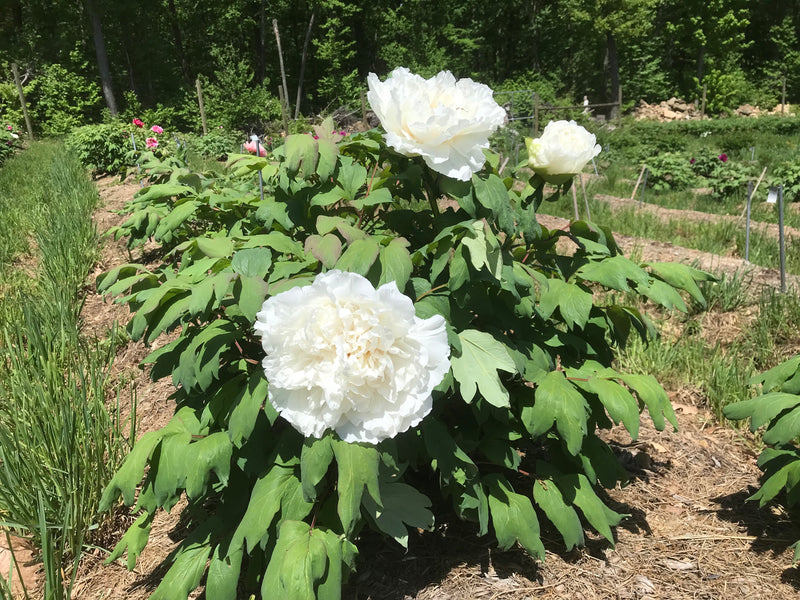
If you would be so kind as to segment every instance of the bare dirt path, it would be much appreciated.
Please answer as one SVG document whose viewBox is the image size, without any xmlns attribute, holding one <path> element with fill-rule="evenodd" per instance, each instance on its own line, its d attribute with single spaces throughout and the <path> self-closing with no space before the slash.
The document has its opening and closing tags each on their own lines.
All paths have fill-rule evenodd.
<svg viewBox="0 0 800 600">
<path fill-rule="evenodd" d="M 545 564 L 535 563 L 521 549 L 500 553 L 470 525 L 442 520 L 434 533 L 412 534 L 408 551 L 366 534 L 362 540 L 358 570 L 344 590 L 343 598 L 355 600 L 557 600 L 719 600 L 800 598 L 800 575 L 791 564 L 792 550 L 787 547 L 800 537 L 800 529 L 779 509 L 760 510 L 746 500 L 759 480 L 751 435 L 714 425 L 711 415 L 674 397 L 681 432 L 656 432 L 645 414 L 638 442 L 632 442 L 624 430 L 614 430 L 607 438 L 631 476 L 631 484 L 608 492 L 612 508 L 630 515 L 616 531 L 616 548 L 591 533 L 584 549 L 566 552 L 553 531 L 543 531 L 547 552 Z M 164 574 L 157 566 L 183 536 L 179 506 L 168 515 L 161 512 L 154 523 L 151 538 L 134 572 L 127 572 L 122 561 L 104 567 L 102 552 L 85 556 L 73 597 L 82 600 L 147 599 Z M 138 390 L 140 433 L 163 426 L 172 414 L 169 381 L 151 382 L 137 365 L 148 349 L 131 343 L 119 352 L 114 369 L 120 379 L 130 378 Z M 747 266 L 741 261 L 661 243 L 620 236 L 616 239 L 627 255 L 635 251 L 643 261 L 694 261 L 705 270 L 733 272 Z M 97 184 L 106 205 L 95 215 L 101 231 L 122 220 L 116 213 L 139 186 L 106 180 Z M 88 293 L 83 320 L 100 335 L 116 320 L 125 323 L 128 310 Z M 130 259 L 122 244 L 107 242 L 95 275 Z M 753 267 L 757 282 L 775 286 L 779 276 L 774 270 Z M 540 216 L 547 228 L 565 227 L 567 220 Z M 106 541 L 109 548 L 124 531 L 125 518 L 117 532 Z"/>
</svg>

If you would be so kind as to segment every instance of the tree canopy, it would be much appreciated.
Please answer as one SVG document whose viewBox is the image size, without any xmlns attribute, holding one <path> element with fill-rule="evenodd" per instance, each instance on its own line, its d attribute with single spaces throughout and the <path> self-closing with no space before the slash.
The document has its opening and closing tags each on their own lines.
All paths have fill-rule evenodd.
<svg viewBox="0 0 800 600">
<path fill-rule="evenodd" d="M 369 71 L 384 75 L 398 65 L 428 76 L 445 69 L 504 90 L 533 88 L 546 101 L 566 100 L 572 103 L 586 95 L 594 102 L 615 100 L 621 85 L 625 102 L 663 100 L 672 95 L 694 101 L 706 85 L 711 108 L 721 110 L 742 102 L 776 104 L 785 79 L 789 99 L 799 96 L 797 34 L 800 23 L 800 1 L 736 0 L 546 0 L 490 2 L 474 0 L 405 0 L 401 2 L 380 0 L 221 0 L 217 2 L 157 0 L 123 3 L 106 0 L 6 0 L 0 15 L 0 119 L 15 120 L 16 102 L 9 63 L 20 65 L 39 129 L 58 134 L 75 125 L 101 119 L 104 111 L 156 109 L 177 123 L 195 123 L 194 81 L 198 77 L 207 92 L 211 124 L 252 129 L 279 115 L 278 88 L 282 83 L 275 24 L 280 36 L 290 112 L 311 115 L 345 106 L 359 110 L 359 98 Z"/>
</svg>

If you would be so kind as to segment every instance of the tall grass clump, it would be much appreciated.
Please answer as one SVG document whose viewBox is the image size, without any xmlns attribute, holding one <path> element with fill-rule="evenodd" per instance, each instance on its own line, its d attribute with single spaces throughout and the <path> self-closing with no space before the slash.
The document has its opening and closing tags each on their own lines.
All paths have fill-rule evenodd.
<svg viewBox="0 0 800 600">
<path fill-rule="evenodd" d="M 79 326 L 82 285 L 96 257 L 98 237 L 90 216 L 97 203 L 97 194 L 82 166 L 65 154 L 60 143 L 37 143 L 0 171 L 0 190 L 6 192 L 1 201 L 5 219 L 19 226 L 13 237 L 22 237 L 28 241 L 2 256 L 3 294 L 0 300 L 0 522 L 16 535 L 29 536 L 42 551 L 45 598 L 69 598 L 81 551 L 91 531 L 99 527 L 98 505 L 102 490 L 120 464 L 128 445 L 117 409 L 106 407 L 105 391 L 113 349 L 82 337 Z M 21 255 L 27 267 L 22 277 L 31 280 L 27 286 L 11 288 L 8 283 L 16 278 Z M 0 238 L 13 235 L 5 228 L 0 228 Z"/>
</svg>

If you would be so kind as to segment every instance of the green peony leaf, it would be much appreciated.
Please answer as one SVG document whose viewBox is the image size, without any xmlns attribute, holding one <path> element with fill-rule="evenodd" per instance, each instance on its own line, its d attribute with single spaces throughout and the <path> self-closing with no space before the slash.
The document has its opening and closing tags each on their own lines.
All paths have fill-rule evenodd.
<svg viewBox="0 0 800 600">
<path fill-rule="evenodd" d="M 675 414 L 666 392 L 652 375 L 632 374 L 619 374 L 620 378 L 624 383 L 635 391 L 640 401 L 646 405 L 650 416 L 656 429 L 662 431 L 665 426 L 665 418 L 677 432 L 678 424 Z"/>
<path fill-rule="evenodd" d="M 236 598 L 242 563 L 243 552 L 241 548 L 231 551 L 229 545 L 223 556 L 223 545 L 216 545 L 209 561 L 205 593 L 207 600 L 224 600 Z"/>
<path fill-rule="evenodd" d="M 272 255 L 269 249 L 261 247 L 257 248 L 246 248 L 238 250 L 234 253 L 231 262 L 231 266 L 235 272 L 245 277 L 251 277 L 264 279 L 272 263 Z"/>
<path fill-rule="evenodd" d="M 557 477 L 557 483 L 563 494 L 571 496 L 573 505 L 578 506 L 586 519 L 600 534 L 608 540 L 613 548 L 615 543 L 611 528 L 617 525 L 626 515 L 619 514 L 607 507 L 597 495 L 590 482 L 585 475 L 577 473 Z"/>
<path fill-rule="evenodd" d="M 458 334 L 462 347 L 461 355 L 451 357 L 453 377 L 458 381 L 463 399 L 470 403 L 478 390 L 481 396 L 494 406 L 509 407 L 509 393 L 503 385 L 498 374 L 498 370 L 516 374 L 515 365 L 505 346 L 488 333 L 472 329 L 468 329 Z"/>
<path fill-rule="evenodd" d="M 567 550 L 584 545 L 584 536 L 582 524 L 574 508 L 565 502 L 561 491 L 553 480 L 536 480 L 533 487 L 533 494 L 535 502 L 545 513 L 547 517 L 555 526 L 563 538 Z"/>
<path fill-rule="evenodd" d="M 195 530 L 183 541 L 174 554 L 174 561 L 151 597 L 151 600 L 186 600 L 190 592 L 198 586 L 206 570 L 207 562 L 212 550 L 209 541 L 213 529 L 220 526 L 219 518 L 211 518 Z"/>
<path fill-rule="evenodd" d="M 321 236 L 313 234 L 307 237 L 305 241 L 305 252 L 310 254 L 322 263 L 325 267 L 329 269 L 333 267 L 339 259 L 342 253 L 342 243 L 338 236 L 331 233 L 327 233 Z"/>
<path fill-rule="evenodd" d="M 514 492 L 507 480 L 498 474 L 489 474 L 483 478 L 488 494 L 488 500 L 492 521 L 500 551 L 508 550 L 517 540 L 524 547 L 531 556 L 543 561 L 545 557 L 545 550 L 541 540 L 538 520 L 530 499 Z"/>
<path fill-rule="evenodd" d="M 305 500 L 311 502 L 317 499 L 317 492 L 316 487 L 326 474 L 333 459 L 333 450 L 331 433 L 320 439 L 308 438 L 304 440 L 300 461 L 302 490 Z"/>
<path fill-rule="evenodd" d="M 558 308 L 564 321 L 571 327 L 576 326 L 583 328 L 588 321 L 593 304 L 592 294 L 582 289 L 577 284 L 571 284 L 559 279 L 548 279 L 546 285 L 542 285 L 540 301 L 537 310 L 543 319 L 549 318 Z"/>
<path fill-rule="evenodd" d="M 342 543 L 330 532 L 319 528 L 311 529 L 307 523 L 296 521 L 284 521 L 280 528 L 278 539 L 265 573 L 261 589 L 262 598 L 285 598 L 295 600 L 327 600 L 341 597 L 341 583 Z"/>
<path fill-rule="evenodd" d="M 286 170 L 289 177 L 294 177 L 302 169 L 303 175 L 306 179 L 315 172 L 319 158 L 318 145 L 316 141 L 313 137 L 307 134 L 294 134 L 286 137 L 284 146 Z"/>
<path fill-rule="evenodd" d="M 592 376 L 586 381 L 575 380 L 575 385 L 591 393 L 596 395 L 607 411 L 614 423 L 622 422 L 634 441 L 638 437 L 639 425 L 639 411 L 637 402 L 630 392 L 623 386 L 612 380 Z"/>
<path fill-rule="evenodd" d="M 300 482 L 293 467 L 275 463 L 265 474 L 257 480 L 251 493 L 247 509 L 233 537 L 231 546 L 234 550 L 246 542 L 248 554 L 252 554 L 256 546 L 266 547 L 269 540 L 269 531 L 274 520 L 279 513 L 282 521 L 304 518 L 313 509 L 313 504 L 304 500 Z"/>
<path fill-rule="evenodd" d="M 413 270 L 413 266 L 410 255 L 408 251 L 409 242 L 404 238 L 394 238 L 388 245 L 381 247 L 380 252 L 381 274 L 379 285 L 394 281 L 401 292 L 404 290 Z"/>
<path fill-rule="evenodd" d="M 145 547 L 149 539 L 153 518 L 155 513 L 149 513 L 145 511 L 131 525 L 115 547 L 113 551 L 103 564 L 108 564 L 120 558 L 123 554 L 127 552 L 126 566 L 129 571 L 133 570 L 139 555 Z"/>
<path fill-rule="evenodd" d="M 345 271 L 357 273 L 365 276 L 380 253 L 380 244 L 373 238 L 358 239 L 349 244 L 345 251 L 336 263 L 335 268 Z"/>
<path fill-rule="evenodd" d="M 565 377 L 563 372 L 552 371 L 537 381 L 533 405 L 522 407 L 521 418 L 530 435 L 535 438 L 547 432 L 555 424 L 557 430 L 572 455 L 577 455 L 580 450 L 587 432 L 587 422 L 589 407 L 585 399 Z"/>
<path fill-rule="evenodd" d="M 362 502 L 366 512 L 380 531 L 392 537 L 406 549 L 408 546 L 408 533 L 407 526 L 428 530 L 432 530 L 434 522 L 434 515 L 429 509 L 431 505 L 431 500 L 411 486 L 403 483 L 382 482 L 380 488 L 380 494 L 383 504 L 381 508 L 371 497 L 365 496 Z"/>
<path fill-rule="evenodd" d="M 382 506 L 378 476 L 380 455 L 375 447 L 353 443 L 349 443 L 339 440 L 333 440 L 332 445 L 338 468 L 338 491 L 339 497 L 337 510 L 346 535 L 351 534 L 360 516 L 360 508 L 365 487 L 376 504 Z"/>
</svg>

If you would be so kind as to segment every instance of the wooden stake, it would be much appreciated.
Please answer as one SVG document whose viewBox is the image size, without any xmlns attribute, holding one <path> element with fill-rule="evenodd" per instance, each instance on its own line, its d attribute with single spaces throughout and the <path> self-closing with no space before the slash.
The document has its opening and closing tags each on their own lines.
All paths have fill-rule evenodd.
<svg viewBox="0 0 800 600">
<path fill-rule="evenodd" d="M 297 92 L 296 104 L 295 108 L 294 119 L 296 120 L 299 118 L 300 106 L 302 99 L 302 91 L 306 62 L 308 45 L 309 45 L 310 38 L 315 16 L 314 12 L 312 12 L 307 29 L 303 47 Z"/>
<path fill-rule="evenodd" d="M 272 23 L 276 39 L 279 58 L 279 64 L 281 73 L 283 90 L 284 90 L 284 96 L 286 107 L 286 113 L 290 113 L 290 107 L 288 99 L 288 89 L 281 47 L 280 38 L 277 19 L 273 19 Z M 287 128 L 287 134 L 288 132 L 288 125 Z"/>
<path fill-rule="evenodd" d="M 279 85 L 278 87 L 279 95 L 279 101 L 280 101 L 284 130 L 287 136 L 289 134 L 288 117 L 288 110 L 286 100 L 286 95 L 283 86 Z"/>
<path fill-rule="evenodd" d="M 21 105 L 29 139 L 32 141 L 34 140 L 32 125 L 27 109 L 25 97 L 16 63 L 12 63 L 11 66 L 19 98 Z"/>
<path fill-rule="evenodd" d="M 642 169 L 637 180 L 630 199 L 631 199 L 632 202 L 634 200 L 639 186 L 641 182 L 643 176 L 646 169 L 646 165 L 643 165 Z"/>
<path fill-rule="evenodd" d="M 366 96 L 366 92 L 362 89 L 360 92 L 360 97 L 362 116 L 362 122 L 365 129 L 369 129 L 367 122 Z"/>
<path fill-rule="evenodd" d="M 208 133 L 206 116 L 204 108 L 204 102 L 202 89 L 201 82 L 199 76 L 196 79 L 196 89 L 201 119 L 203 133 L 204 137 Z"/>
</svg>

